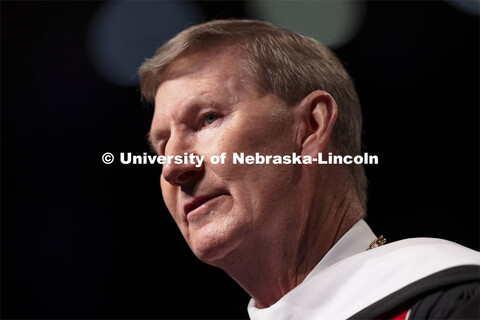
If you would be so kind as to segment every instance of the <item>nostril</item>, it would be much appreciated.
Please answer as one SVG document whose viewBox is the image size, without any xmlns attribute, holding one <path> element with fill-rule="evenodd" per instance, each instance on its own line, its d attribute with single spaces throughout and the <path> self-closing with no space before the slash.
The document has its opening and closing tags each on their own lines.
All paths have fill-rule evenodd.
<svg viewBox="0 0 480 320">
<path fill-rule="evenodd" d="M 177 178 L 177 179 L 179 183 L 183 183 L 189 180 L 195 173 L 194 171 L 188 171 L 181 173 Z"/>
<path fill-rule="evenodd" d="M 203 165 L 199 166 L 185 161 L 185 163 L 179 164 L 172 163 L 168 163 L 164 164 L 162 170 L 162 174 L 165 180 L 169 182 L 170 184 L 179 186 L 187 183 L 191 180 L 197 180 L 201 175 L 201 173 L 204 169 Z M 199 177 L 196 176 L 199 175 Z"/>
</svg>

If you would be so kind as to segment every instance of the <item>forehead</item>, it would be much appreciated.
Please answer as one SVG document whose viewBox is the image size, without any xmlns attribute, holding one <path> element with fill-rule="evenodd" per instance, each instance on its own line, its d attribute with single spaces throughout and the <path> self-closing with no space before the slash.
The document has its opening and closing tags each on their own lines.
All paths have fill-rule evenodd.
<svg viewBox="0 0 480 320">
<path fill-rule="evenodd" d="M 187 93 L 194 93 L 197 91 L 208 91 L 216 94 L 238 92 L 248 89 L 256 89 L 256 82 L 251 74 L 244 58 L 244 54 L 238 46 L 230 45 L 223 45 L 204 49 L 182 56 L 173 62 L 166 71 L 159 86 L 156 93 L 156 105 L 160 104 L 165 97 L 165 93 L 173 91 L 182 96 Z"/>
</svg>

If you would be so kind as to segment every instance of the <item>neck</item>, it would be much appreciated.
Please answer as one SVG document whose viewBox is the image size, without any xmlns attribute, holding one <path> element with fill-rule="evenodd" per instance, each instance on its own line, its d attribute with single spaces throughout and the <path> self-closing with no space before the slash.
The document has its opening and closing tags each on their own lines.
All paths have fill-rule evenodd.
<svg viewBox="0 0 480 320">
<path fill-rule="evenodd" d="M 352 188 L 344 188 L 338 187 L 322 197 L 316 197 L 312 194 L 312 200 L 305 203 L 311 203 L 310 207 L 300 208 L 291 208 L 290 215 L 296 218 L 280 228 L 270 227 L 278 231 L 272 236 L 261 236 L 249 243 L 246 247 L 240 248 L 231 256 L 226 257 L 217 265 L 237 281 L 254 300 L 257 308 L 265 308 L 271 306 L 286 294 L 301 283 L 339 239 L 361 218 L 363 211 Z"/>
</svg>

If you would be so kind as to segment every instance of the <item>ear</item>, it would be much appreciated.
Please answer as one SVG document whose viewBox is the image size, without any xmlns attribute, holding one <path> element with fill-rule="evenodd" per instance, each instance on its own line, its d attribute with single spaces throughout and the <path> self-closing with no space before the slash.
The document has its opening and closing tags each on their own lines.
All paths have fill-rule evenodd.
<svg viewBox="0 0 480 320">
<path fill-rule="evenodd" d="M 302 117 L 304 121 L 305 128 L 302 144 L 302 156 L 307 156 L 317 157 L 318 153 L 324 150 L 328 142 L 337 118 L 338 111 L 336 102 L 331 95 L 324 91 L 316 90 L 308 95 L 301 101 L 299 106 L 302 111 Z"/>
</svg>

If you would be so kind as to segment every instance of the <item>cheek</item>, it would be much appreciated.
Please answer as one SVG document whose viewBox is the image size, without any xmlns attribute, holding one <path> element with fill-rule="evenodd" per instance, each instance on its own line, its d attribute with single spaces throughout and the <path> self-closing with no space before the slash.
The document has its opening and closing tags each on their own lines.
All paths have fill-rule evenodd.
<svg viewBox="0 0 480 320">
<path fill-rule="evenodd" d="M 283 131 L 277 127 L 264 128 L 257 124 L 253 126 L 248 126 L 243 130 L 228 130 L 218 139 L 218 143 L 215 148 L 220 152 L 227 152 L 227 162 L 223 165 L 212 165 L 212 172 L 228 184 L 229 189 L 241 211 L 249 212 L 254 216 L 261 212 L 277 210 L 289 201 L 292 185 L 295 179 L 295 168 L 290 165 L 258 164 L 232 164 L 233 152 L 242 152 L 246 155 L 253 155 L 257 152 L 263 155 L 276 155 L 291 154 L 295 147 L 294 139 L 290 139 L 289 128 L 285 126 Z"/>
</svg>

